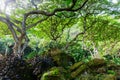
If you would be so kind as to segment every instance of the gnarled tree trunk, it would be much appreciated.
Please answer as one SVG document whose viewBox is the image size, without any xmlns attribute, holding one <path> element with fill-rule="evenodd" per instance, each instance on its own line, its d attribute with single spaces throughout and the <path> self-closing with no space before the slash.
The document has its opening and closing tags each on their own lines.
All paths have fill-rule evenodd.
<svg viewBox="0 0 120 80">
<path fill-rule="evenodd" d="M 28 44 L 29 40 L 27 36 L 28 35 L 23 34 L 22 33 L 20 37 L 18 37 L 18 41 L 16 42 L 15 43 L 13 49 L 14 56 L 15 55 L 20 56 L 24 55 L 24 51 Z"/>
</svg>

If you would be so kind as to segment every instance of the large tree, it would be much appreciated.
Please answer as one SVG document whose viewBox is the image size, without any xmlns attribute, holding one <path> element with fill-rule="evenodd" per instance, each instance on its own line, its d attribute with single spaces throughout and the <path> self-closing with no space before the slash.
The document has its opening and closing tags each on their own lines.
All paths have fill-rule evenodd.
<svg viewBox="0 0 120 80">
<path fill-rule="evenodd" d="M 21 56 L 29 41 L 28 37 L 26 31 L 27 33 L 27 30 L 31 28 L 36 26 L 36 25 L 41 23 L 46 20 L 51 16 L 55 16 L 53 15 L 59 16 L 60 13 L 69 12 L 67 13 L 72 12 L 73 12 L 73 13 L 80 10 L 87 4 L 88 0 L 81 0 L 83 1 L 76 0 L 60 1 L 58 0 L 59 4 L 58 5 L 57 1 L 52 0 L 50 1 L 44 0 L 46 1 L 46 5 L 45 3 L 43 4 L 48 6 L 47 3 L 48 1 L 48 5 L 49 4 L 54 8 L 47 7 L 49 8 L 45 7 L 45 8 L 42 6 L 38 6 L 37 8 L 37 4 L 41 5 L 40 4 L 38 1 L 35 5 L 35 1 L 33 0 L 27 2 L 27 0 L 25 1 L 18 0 L 18 3 L 17 0 L 6 0 L 5 3 L 5 9 L 3 12 L 1 9 L 0 14 L 0 21 L 6 24 L 11 33 L 13 37 L 15 42 L 13 50 L 15 55 L 17 55 Z M 15 7 L 12 7 L 10 8 L 15 11 L 11 12 L 7 12 L 7 10 L 10 4 L 14 5 Z M 32 5 L 34 6 L 30 9 L 28 8 L 30 3 Z M 28 6 L 23 5 L 25 4 L 28 4 Z M 52 3 L 56 3 L 55 5 Z M 15 8 L 16 6 L 18 8 Z M 60 4 L 63 3 L 65 4 Z M 30 21 L 33 20 L 32 22 Z M 18 13 L 19 11 L 19 15 Z"/>
<path fill-rule="evenodd" d="M 65 27 L 68 26 L 67 23 L 70 26 L 79 26 L 79 30 L 77 34 L 76 34 L 74 38 L 67 42 L 65 48 L 68 48 L 77 38 L 78 40 L 79 35 L 84 34 L 83 39 L 85 36 L 87 40 L 92 42 L 99 41 L 109 40 L 108 36 L 111 36 L 106 34 L 113 33 L 116 31 L 111 29 L 113 29 L 112 25 L 114 24 L 108 16 L 118 18 L 119 16 L 119 2 L 115 4 L 114 4 L 108 0 L 99 0 L 101 1 L 95 0 L 51 0 L 24 0 L 26 1 L 18 0 L 7 0 L 3 3 L 5 3 L 5 8 L 0 10 L 0 19 L 1 23 L 8 27 L 13 37 L 15 42 L 13 50 L 15 55 L 22 55 L 24 50 L 26 47 L 29 41 L 27 34 L 27 31 L 32 28 L 37 27 L 42 27 L 43 31 L 47 33 L 48 37 L 53 40 L 55 41 L 58 40 L 59 37 L 61 37 L 61 33 L 63 33 Z M 115 39 L 114 35 L 111 37 Z M 69 29 L 71 27 L 67 28 Z M 72 18 L 72 23 L 71 21 Z M 118 29 L 120 28 L 115 28 Z M 118 39 L 120 38 L 115 38 Z"/>
</svg>

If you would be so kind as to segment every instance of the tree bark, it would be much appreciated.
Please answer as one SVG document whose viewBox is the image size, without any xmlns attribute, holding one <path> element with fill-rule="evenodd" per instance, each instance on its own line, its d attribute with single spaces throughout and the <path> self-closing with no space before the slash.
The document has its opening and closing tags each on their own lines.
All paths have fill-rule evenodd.
<svg viewBox="0 0 120 80">
<path fill-rule="evenodd" d="M 28 35 L 22 34 L 21 34 L 19 38 L 18 36 L 18 42 L 15 42 L 13 49 L 13 52 L 15 56 L 19 56 L 20 57 L 24 55 L 24 51 L 28 44 L 29 40 L 27 36 Z"/>
</svg>

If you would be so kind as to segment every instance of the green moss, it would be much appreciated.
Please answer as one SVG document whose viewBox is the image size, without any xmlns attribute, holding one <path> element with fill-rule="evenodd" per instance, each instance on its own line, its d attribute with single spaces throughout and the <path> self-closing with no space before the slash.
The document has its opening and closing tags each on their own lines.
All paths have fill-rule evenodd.
<svg viewBox="0 0 120 80">
<path fill-rule="evenodd" d="M 65 80 L 64 73 L 65 72 L 64 69 L 56 67 L 51 68 L 48 72 L 45 72 L 42 76 L 40 80 Z"/>
<path fill-rule="evenodd" d="M 92 60 L 87 63 L 87 65 L 90 67 L 94 67 L 92 68 L 96 67 L 100 67 L 104 65 L 106 65 L 106 61 L 103 59 L 98 59 L 96 58 Z"/>
<path fill-rule="evenodd" d="M 73 71 L 74 70 L 83 64 L 83 61 L 82 63 L 81 61 L 76 63 L 70 67 L 70 71 Z"/>
<path fill-rule="evenodd" d="M 92 60 L 87 63 L 80 62 L 76 63 L 75 64 L 71 66 L 70 70 L 73 71 L 71 73 L 71 77 L 74 78 L 78 76 L 85 71 L 91 69 L 91 71 L 94 67 L 94 69 L 98 67 L 98 68 L 104 65 L 106 65 L 106 63 L 104 59 L 94 59 Z"/>
<path fill-rule="evenodd" d="M 115 71 L 111 70 L 106 71 L 108 72 L 106 73 L 115 75 L 116 74 Z"/>
<path fill-rule="evenodd" d="M 71 77 L 74 78 L 80 74 L 85 70 L 86 70 L 87 66 L 84 64 L 82 65 L 77 69 L 71 73 Z"/>
<path fill-rule="evenodd" d="M 116 80 L 116 77 L 113 75 L 108 75 L 102 80 Z"/>
<path fill-rule="evenodd" d="M 77 78 L 75 79 L 78 80 L 116 80 L 116 77 L 114 75 L 102 74 L 97 74 L 95 75 L 89 74 L 85 75 L 81 75 Z"/>
</svg>

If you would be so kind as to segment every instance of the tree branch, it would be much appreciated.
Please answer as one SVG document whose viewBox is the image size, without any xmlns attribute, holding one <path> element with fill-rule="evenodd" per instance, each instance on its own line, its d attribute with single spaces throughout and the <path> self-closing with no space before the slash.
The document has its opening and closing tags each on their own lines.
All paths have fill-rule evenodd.
<svg viewBox="0 0 120 80">
<path fill-rule="evenodd" d="M 44 21 L 48 19 L 50 17 L 46 17 L 46 18 L 40 20 L 33 24 L 27 26 L 26 29 L 30 29 L 31 28 Z"/>
<path fill-rule="evenodd" d="M 66 49 L 64 50 L 68 49 L 69 46 L 72 45 L 72 44 L 79 36 L 80 35 L 84 34 L 86 32 L 81 32 L 77 34 L 71 41 L 67 43 L 64 49 Z"/>
<path fill-rule="evenodd" d="M 56 12 L 67 11 L 77 11 L 83 8 L 84 6 L 88 1 L 89 0 L 87 0 L 81 5 L 79 5 L 81 6 L 75 9 L 72 8 L 74 7 L 77 0 L 73 0 L 72 3 L 72 5 L 70 7 L 66 8 L 57 8 L 53 10 L 55 11 L 51 12 L 47 12 L 39 10 L 32 11 L 25 14 L 26 18 L 30 15 L 33 14 L 41 14 L 47 16 L 51 16 L 55 15 Z"/>
<path fill-rule="evenodd" d="M 21 33 L 22 33 L 22 30 L 20 28 L 10 21 L 10 23 L 14 26 L 12 27 L 16 28 L 17 31 Z"/>
<path fill-rule="evenodd" d="M 72 21 L 72 17 L 67 23 L 63 24 L 63 26 L 61 30 L 61 32 L 58 36 L 57 38 L 60 38 L 61 37 L 63 33 L 65 28 L 67 28 L 65 27 L 69 25 L 68 24 Z"/>
<path fill-rule="evenodd" d="M 16 33 L 13 27 L 13 25 L 9 20 L 5 18 L 0 16 L 0 21 L 1 21 L 8 25 L 8 27 L 10 30 L 12 34 L 15 41 L 18 42 L 18 38 Z"/>
<path fill-rule="evenodd" d="M 22 48 L 21 53 L 23 53 L 22 56 L 24 53 L 24 51 L 28 44 L 29 40 L 28 36 L 26 35 L 24 39 L 25 39 L 25 42 Z"/>
<path fill-rule="evenodd" d="M 79 5 L 81 6 L 77 8 L 70 11 L 77 11 L 83 8 L 88 1 L 89 0 L 87 0 L 81 5 Z"/>
<path fill-rule="evenodd" d="M 91 25 L 87 27 L 86 24 L 87 23 L 86 20 L 86 16 L 85 15 L 84 20 L 83 24 L 84 22 L 83 29 L 84 29 L 83 32 L 78 33 L 71 41 L 67 43 L 64 49 L 66 50 L 67 48 L 73 44 L 73 43 L 80 35 L 85 34 L 86 31 L 92 27 L 93 27 L 93 26 L 96 22 L 96 20 L 93 21 Z"/>
<path fill-rule="evenodd" d="M 57 8 L 52 11 L 54 12 L 49 12 L 38 10 L 32 11 L 25 14 L 24 13 L 24 18 L 22 23 L 23 29 L 24 30 L 26 22 L 28 16 L 34 14 L 39 14 L 47 16 L 52 16 L 56 14 L 54 13 L 65 11 L 73 11 L 71 12 L 77 11 L 83 8 L 84 6 L 88 1 L 89 0 L 87 0 L 81 5 L 77 8 L 75 9 L 73 9 L 77 1 L 78 0 L 72 0 L 72 5 L 70 7 L 64 8 Z M 36 25 L 41 22 L 45 20 L 44 19 L 39 22 L 34 25 Z"/>
</svg>

